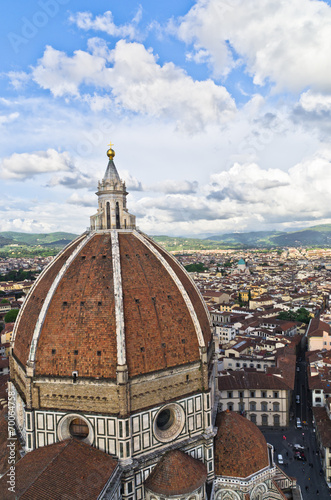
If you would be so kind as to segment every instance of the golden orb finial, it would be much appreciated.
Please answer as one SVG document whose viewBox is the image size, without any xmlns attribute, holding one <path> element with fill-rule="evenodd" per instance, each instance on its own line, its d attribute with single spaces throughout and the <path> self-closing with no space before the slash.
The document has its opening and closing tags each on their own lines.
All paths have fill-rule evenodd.
<svg viewBox="0 0 331 500">
<path fill-rule="evenodd" d="M 107 155 L 110 160 L 112 160 L 113 159 L 115 155 L 115 151 L 112 148 L 112 147 L 114 144 L 113 145 L 110 141 L 109 145 L 110 147 L 107 151 Z"/>
</svg>

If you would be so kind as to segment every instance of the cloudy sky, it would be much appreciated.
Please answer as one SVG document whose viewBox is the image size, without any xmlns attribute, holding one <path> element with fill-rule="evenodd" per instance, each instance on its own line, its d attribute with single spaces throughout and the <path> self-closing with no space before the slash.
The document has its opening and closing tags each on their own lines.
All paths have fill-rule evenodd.
<svg viewBox="0 0 331 500">
<path fill-rule="evenodd" d="M 129 190 L 128 204 L 130 212 L 136 214 L 140 229 L 150 234 L 187 235 L 205 235 L 225 232 L 274 229 L 288 230 L 331 222 L 331 0 L 169 0 L 165 2 L 125 0 L 90 1 L 84 0 L 14 0 L 2 6 L 0 57 L 1 62 L 0 123 L 1 144 L 0 159 L 0 230 L 32 232 L 68 231 L 78 233 L 84 231 L 97 207 L 96 187 L 107 166 L 106 152 L 109 141 L 114 143 L 116 165 Z"/>
</svg>

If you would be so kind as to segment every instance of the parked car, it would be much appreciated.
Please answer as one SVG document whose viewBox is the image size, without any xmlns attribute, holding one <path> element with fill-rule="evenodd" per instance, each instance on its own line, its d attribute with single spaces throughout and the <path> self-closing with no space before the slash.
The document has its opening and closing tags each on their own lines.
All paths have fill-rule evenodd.
<svg viewBox="0 0 331 500">
<path fill-rule="evenodd" d="M 296 395 L 296 403 L 299 404 L 300 402 L 300 396 L 298 395 Z"/>
<path fill-rule="evenodd" d="M 301 419 L 300 418 L 296 418 L 296 425 L 297 429 L 302 429 Z"/>
<path fill-rule="evenodd" d="M 298 444 L 294 444 L 293 447 L 294 450 L 297 451 L 303 451 L 304 449 L 304 447 L 302 445 Z"/>
<path fill-rule="evenodd" d="M 283 458 L 281 454 L 278 454 L 278 458 L 277 456 L 278 459 L 278 463 L 282 465 L 283 465 L 284 461 L 283 463 Z"/>
<path fill-rule="evenodd" d="M 300 371 L 300 367 L 298 366 L 297 365 L 296 371 L 299 372 Z"/>
</svg>

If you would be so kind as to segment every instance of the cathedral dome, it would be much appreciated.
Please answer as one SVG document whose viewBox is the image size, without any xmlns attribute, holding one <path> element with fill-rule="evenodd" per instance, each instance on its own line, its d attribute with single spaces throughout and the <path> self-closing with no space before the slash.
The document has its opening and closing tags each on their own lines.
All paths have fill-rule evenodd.
<svg viewBox="0 0 331 500">
<path fill-rule="evenodd" d="M 227 476 L 241 478 L 246 478 L 255 473 L 269 466 L 268 451 L 268 447 L 264 436 L 255 424 L 235 412 L 227 411 L 217 414 L 216 425 L 218 429 L 215 439 L 215 446 L 214 450 L 215 456 L 215 476 Z"/>
<path fill-rule="evenodd" d="M 74 371 L 79 377 L 115 379 L 118 365 L 127 365 L 129 378 L 198 361 L 200 357 L 200 349 L 208 345 L 211 340 L 211 331 L 205 306 L 195 285 L 180 264 L 173 257 L 147 236 L 135 230 L 115 230 L 91 231 L 77 238 L 58 255 L 39 277 L 27 299 L 15 326 L 13 356 L 24 366 L 34 365 L 34 376 L 71 377 Z"/>
<path fill-rule="evenodd" d="M 95 380 L 115 383 L 112 395 L 98 394 L 99 402 L 104 401 L 103 407 L 115 412 L 119 411 L 114 400 L 122 401 L 127 413 L 132 407 L 124 390 L 119 396 L 115 384 L 126 384 L 133 379 L 167 371 L 173 376 L 175 368 L 194 365 L 194 372 L 183 374 L 172 390 L 177 396 L 207 387 L 206 370 L 202 370 L 202 379 L 196 372 L 207 364 L 207 351 L 212 339 L 209 315 L 203 300 L 195 284 L 178 261 L 153 240 L 136 229 L 134 216 L 129 213 L 126 204 L 127 191 L 124 183 L 120 178 L 113 160 L 115 153 L 111 148 L 107 153 L 109 160 L 105 174 L 98 186 L 98 212 L 91 217 L 91 229 L 78 237 L 59 253 L 39 277 L 31 290 L 17 319 L 13 335 L 12 358 L 16 364 L 12 366 L 12 374 L 17 373 L 17 384 L 27 383 L 20 371 L 22 367 L 27 377 L 52 377 L 52 381 L 69 378 L 80 383 L 84 380 Z M 64 394 L 63 385 L 58 395 L 62 402 L 56 401 L 57 406 L 67 408 L 73 397 Z M 147 386 L 143 389 L 137 381 L 135 398 L 149 392 Z M 53 398 L 46 386 L 38 387 L 39 395 L 45 392 L 45 398 Z M 80 394 L 75 396 L 80 401 L 87 398 Z M 47 406 L 54 403 L 44 401 Z"/>
</svg>

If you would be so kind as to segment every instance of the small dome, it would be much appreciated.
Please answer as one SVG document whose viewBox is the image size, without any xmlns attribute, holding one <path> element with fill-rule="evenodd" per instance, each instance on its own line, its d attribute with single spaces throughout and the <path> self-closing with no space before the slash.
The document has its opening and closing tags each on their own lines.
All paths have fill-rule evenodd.
<svg viewBox="0 0 331 500">
<path fill-rule="evenodd" d="M 207 476 L 207 471 L 206 467 L 201 461 L 197 460 L 183 452 L 179 450 L 173 450 L 168 452 L 162 457 L 145 482 L 145 487 L 153 493 L 168 496 L 187 494 L 192 493 L 199 488 L 205 483 Z"/>
<path fill-rule="evenodd" d="M 262 433 L 255 424 L 235 412 L 227 411 L 217 414 L 216 425 L 218 429 L 215 439 L 215 475 L 245 478 L 269 466 L 267 443 Z"/>
</svg>

